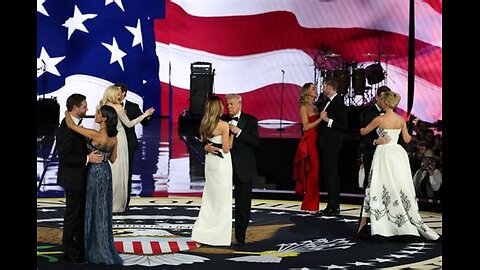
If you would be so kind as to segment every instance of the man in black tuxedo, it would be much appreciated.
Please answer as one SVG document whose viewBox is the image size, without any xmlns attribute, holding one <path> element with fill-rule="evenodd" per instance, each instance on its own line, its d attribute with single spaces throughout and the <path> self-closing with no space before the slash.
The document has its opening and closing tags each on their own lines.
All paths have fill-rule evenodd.
<svg viewBox="0 0 480 270">
<path fill-rule="evenodd" d="M 84 137 L 68 128 L 64 118 L 56 132 L 57 148 L 59 159 L 59 165 L 57 179 L 57 183 L 64 189 L 66 206 L 64 215 L 62 244 L 64 255 L 64 259 L 76 263 L 84 263 L 84 245 L 85 199 L 86 178 L 87 166 L 88 162 L 99 163 L 103 160 L 103 154 L 88 153 L 86 142 Z M 67 100 L 66 105 L 68 110 L 73 118 L 75 123 L 80 124 L 87 111 L 87 107 L 86 96 L 79 94 L 72 94 Z"/>
<path fill-rule="evenodd" d="M 386 142 L 382 141 L 388 138 L 383 137 L 379 139 L 379 137 L 375 129 L 365 136 L 361 136 L 361 142 L 363 146 L 363 161 L 365 173 L 365 176 L 363 184 L 363 188 L 366 189 L 368 182 L 368 178 L 374 153 L 376 149 L 376 145 L 385 143 Z M 384 111 L 385 104 L 380 96 L 382 92 L 387 92 L 392 90 L 386 86 L 380 86 L 377 90 L 376 94 L 375 101 L 360 114 L 359 118 L 361 127 L 365 127 L 376 117 L 381 115 Z M 377 140 L 383 140 L 380 142 Z"/>
<path fill-rule="evenodd" d="M 128 173 L 129 171 L 128 182 L 128 195 L 127 199 L 126 208 L 127 210 L 130 201 L 132 186 L 132 173 L 133 163 L 136 151 L 138 147 L 138 141 L 137 136 L 135 130 L 135 126 L 131 127 L 124 125 L 128 146 L 129 162 L 129 166 Z M 120 82 L 115 84 L 115 86 L 120 87 L 122 94 L 121 102 L 126 112 L 127 117 L 131 120 L 136 118 L 143 114 L 143 113 L 138 104 L 132 102 L 128 100 L 126 100 L 127 88 L 126 84 Z M 151 117 L 145 117 L 141 122 L 142 126 L 147 126 Z"/>
<path fill-rule="evenodd" d="M 322 89 L 323 93 L 327 99 L 327 102 L 323 108 L 319 108 L 321 121 L 318 127 L 318 146 L 320 151 L 321 181 L 327 184 L 328 198 L 327 207 L 318 214 L 325 215 L 331 216 L 338 215 L 340 211 L 339 205 L 340 183 L 340 179 L 338 169 L 338 159 L 343 143 L 343 133 L 347 127 L 347 112 L 344 102 L 343 95 L 337 94 L 338 84 L 337 78 L 325 78 L 322 85 Z"/>
<path fill-rule="evenodd" d="M 231 132 L 235 135 L 231 151 L 233 172 L 233 178 L 235 205 L 235 237 L 237 241 L 237 245 L 241 246 L 245 244 L 246 232 L 250 219 L 250 215 L 252 194 L 253 180 L 257 175 L 257 169 L 255 149 L 260 143 L 258 129 L 258 120 L 253 116 L 242 111 L 242 99 L 240 95 L 234 94 L 229 94 L 225 96 L 228 113 L 221 116 L 221 119 L 229 123 Z M 216 154 L 220 149 L 215 147 L 208 143 L 205 147 L 206 151 Z"/>
</svg>

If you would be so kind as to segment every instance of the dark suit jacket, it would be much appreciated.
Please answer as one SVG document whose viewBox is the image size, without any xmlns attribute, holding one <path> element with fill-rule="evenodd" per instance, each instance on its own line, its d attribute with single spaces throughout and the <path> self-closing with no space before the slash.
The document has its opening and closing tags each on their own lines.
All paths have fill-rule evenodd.
<svg viewBox="0 0 480 270">
<path fill-rule="evenodd" d="M 361 113 L 359 118 L 361 127 L 365 127 L 376 117 L 380 115 L 380 113 L 374 103 L 368 107 Z M 361 136 L 361 140 L 364 144 L 365 147 L 370 147 L 371 145 L 374 149 L 376 147 L 372 145 L 374 140 L 378 138 L 378 133 L 377 135 L 376 129 L 375 129 L 371 131 L 371 132 L 364 136 Z"/>
<path fill-rule="evenodd" d="M 258 120 L 253 116 L 242 111 L 237 125 L 242 131 L 239 136 L 234 138 L 233 145 L 231 152 L 233 167 L 233 171 L 241 182 L 252 182 L 253 178 L 257 176 L 257 169 L 255 149 L 260 143 L 258 128 Z M 220 119 L 229 122 L 229 114 L 224 114 Z"/>
<path fill-rule="evenodd" d="M 343 144 L 343 133 L 347 128 L 347 124 L 348 124 L 346 107 L 343 100 L 343 95 L 337 94 L 333 99 L 328 106 L 326 110 L 329 118 L 333 119 L 332 127 L 327 126 L 328 123 L 322 120 L 318 126 L 318 137 L 319 147 L 341 147 Z M 321 111 L 320 107 L 318 111 Z"/>
<path fill-rule="evenodd" d="M 64 118 L 56 132 L 56 145 L 59 158 L 59 166 L 57 178 L 57 183 L 65 189 L 76 190 L 84 190 L 86 186 L 86 174 L 87 170 L 86 161 L 88 153 L 86 142 L 84 137 L 68 128 L 65 122 Z"/>
<path fill-rule="evenodd" d="M 137 150 L 138 145 L 137 136 L 135 132 L 135 126 L 131 127 L 130 128 L 124 125 L 124 127 L 128 143 L 128 147 L 129 151 L 132 151 L 132 153 Z M 124 101 L 125 103 L 124 109 L 126 110 L 126 114 L 129 119 L 132 120 L 138 117 L 144 113 L 140 110 L 140 109 L 138 104 L 129 101 L 125 99 Z M 146 126 L 149 122 L 148 116 L 141 121 L 142 126 Z"/>
</svg>

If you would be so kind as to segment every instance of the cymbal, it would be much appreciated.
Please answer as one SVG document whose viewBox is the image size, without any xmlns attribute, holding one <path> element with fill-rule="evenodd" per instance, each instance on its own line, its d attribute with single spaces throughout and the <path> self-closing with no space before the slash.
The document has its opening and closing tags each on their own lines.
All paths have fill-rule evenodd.
<svg viewBox="0 0 480 270">
<path fill-rule="evenodd" d="M 324 57 L 337 57 L 341 56 L 341 54 L 331 53 L 327 54 L 325 54 Z"/>
<path fill-rule="evenodd" d="M 373 57 L 378 57 L 379 54 L 377 53 L 372 53 L 369 52 L 362 54 L 362 56 Z M 386 53 L 382 53 L 381 52 L 380 57 L 388 57 L 397 56 L 394 54 Z"/>
<path fill-rule="evenodd" d="M 384 57 L 392 57 L 397 56 L 395 54 L 387 53 L 382 53 L 381 56 Z"/>
</svg>

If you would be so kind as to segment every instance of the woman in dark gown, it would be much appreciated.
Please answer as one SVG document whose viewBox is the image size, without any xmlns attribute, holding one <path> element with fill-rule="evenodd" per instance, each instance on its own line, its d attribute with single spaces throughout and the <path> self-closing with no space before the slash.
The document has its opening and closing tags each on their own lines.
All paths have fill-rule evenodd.
<svg viewBox="0 0 480 270">
<path fill-rule="evenodd" d="M 91 263 L 111 265 L 116 264 L 120 266 L 123 262 L 115 248 L 112 227 L 112 175 L 110 166 L 108 160 L 114 162 L 117 155 L 117 128 L 118 118 L 115 109 L 109 106 L 101 106 L 96 112 L 94 121 L 100 125 L 100 130 L 88 129 L 75 125 L 68 112 L 65 113 L 66 117 L 66 123 L 69 128 L 88 138 L 87 146 L 90 152 L 95 151 L 104 155 L 103 163 L 89 163 L 88 167 L 87 178 L 85 215 L 85 258 Z"/>
<path fill-rule="evenodd" d="M 320 122 L 319 113 L 316 106 L 313 104 L 318 94 L 315 85 L 310 82 L 303 85 L 300 95 L 299 105 L 300 109 L 300 115 L 302 122 L 302 128 L 303 134 L 296 151 L 293 166 L 294 170 L 293 176 L 296 183 L 295 189 L 296 193 L 303 196 L 301 209 L 313 214 L 318 212 L 320 199 L 319 190 L 319 168 L 320 164 L 319 157 L 319 151 L 317 147 L 317 126 Z"/>
</svg>

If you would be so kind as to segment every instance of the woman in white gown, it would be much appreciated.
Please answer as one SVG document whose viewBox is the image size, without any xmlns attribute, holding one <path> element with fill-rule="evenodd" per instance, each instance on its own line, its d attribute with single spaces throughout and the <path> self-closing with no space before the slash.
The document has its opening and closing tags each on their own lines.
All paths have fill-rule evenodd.
<svg viewBox="0 0 480 270">
<path fill-rule="evenodd" d="M 213 96 L 208 99 L 205 109 L 205 113 L 201 122 L 199 130 L 202 142 L 207 143 L 211 143 L 220 149 L 217 154 L 207 153 L 205 157 L 205 182 L 199 214 L 193 227 L 192 232 L 192 240 L 203 244 L 215 246 L 228 246 L 231 244 L 232 226 L 232 177 L 233 171 L 230 151 L 233 140 L 233 134 L 230 135 L 228 123 L 219 119 L 223 112 L 223 105 L 221 100 L 218 96 Z"/>
<path fill-rule="evenodd" d="M 113 201 L 112 206 L 112 213 L 119 213 L 125 211 L 128 195 L 128 168 L 129 164 L 128 151 L 128 145 L 124 126 L 131 127 L 139 123 L 145 118 L 153 114 L 154 110 L 153 108 L 149 108 L 140 116 L 132 120 L 129 120 L 123 107 L 119 101 L 122 95 L 120 87 L 112 86 L 108 86 L 105 91 L 103 97 L 100 102 L 100 106 L 104 105 L 108 105 L 114 108 L 118 115 L 119 120 L 117 126 L 118 133 L 117 136 L 117 158 L 114 163 L 110 163 L 112 172 Z"/>
<path fill-rule="evenodd" d="M 412 139 L 408 132 L 405 120 L 393 111 L 400 101 L 400 95 L 392 91 L 382 93 L 381 97 L 385 103 L 385 114 L 377 117 L 368 125 L 360 130 L 361 135 L 365 135 L 376 128 L 380 136 L 390 136 L 390 141 L 385 144 L 378 145 L 374 154 L 366 191 L 362 215 L 359 226 L 359 235 L 363 235 L 367 224 L 367 218 L 370 218 L 371 228 L 371 235 L 389 239 L 402 238 L 407 240 L 416 239 L 420 236 L 428 240 L 437 240 L 440 236 L 425 224 L 419 215 L 417 202 L 411 174 L 408 155 L 402 146 L 398 144 L 400 132 L 406 144 Z"/>
</svg>

